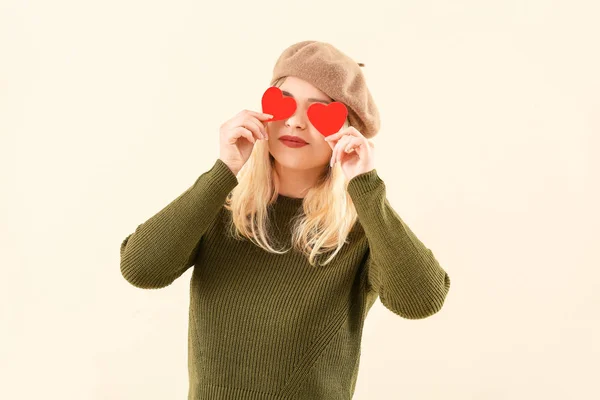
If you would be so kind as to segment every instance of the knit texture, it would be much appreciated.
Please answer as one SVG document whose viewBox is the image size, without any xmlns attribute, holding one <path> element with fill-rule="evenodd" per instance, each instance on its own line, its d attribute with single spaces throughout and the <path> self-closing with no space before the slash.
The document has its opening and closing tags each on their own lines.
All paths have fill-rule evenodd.
<svg viewBox="0 0 600 400">
<path fill-rule="evenodd" d="M 354 202 L 359 218 L 342 249 L 329 265 L 312 267 L 304 255 L 293 249 L 283 255 L 270 254 L 248 240 L 237 240 L 226 234 L 229 211 L 224 208 L 226 196 L 238 183 L 236 175 L 218 158 L 212 168 L 199 176 L 192 186 L 161 210 L 139 226 L 122 241 L 120 248 L 120 270 L 123 277 L 134 286 L 143 289 L 156 289 L 168 286 L 191 267 L 188 344 L 189 400 L 274 399 L 352 399 L 358 374 L 363 323 L 378 295 L 387 309 L 406 319 L 423 319 L 441 310 L 450 286 L 450 279 L 433 254 L 413 233 L 392 208 L 386 198 L 385 186 L 375 169 L 352 178 L 348 184 L 348 192 Z M 302 199 L 280 196 L 269 210 L 274 226 L 273 235 L 289 248 L 291 244 L 291 218 L 302 209 Z"/>
</svg>

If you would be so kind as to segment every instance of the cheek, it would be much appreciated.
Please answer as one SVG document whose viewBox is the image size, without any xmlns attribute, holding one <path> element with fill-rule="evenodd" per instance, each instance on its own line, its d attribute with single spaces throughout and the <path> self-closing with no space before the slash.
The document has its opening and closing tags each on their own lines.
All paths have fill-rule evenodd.
<svg viewBox="0 0 600 400">
<path fill-rule="evenodd" d="M 329 160 L 333 154 L 333 150 L 327 142 L 323 141 L 315 145 L 315 149 L 314 153 L 316 157 L 320 160 Z"/>
<path fill-rule="evenodd" d="M 285 122 L 282 120 L 279 120 L 275 121 L 269 122 L 266 124 L 268 128 L 273 129 L 271 130 L 275 131 L 282 129 L 285 125 Z"/>
<path fill-rule="evenodd" d="M 268 122 L 270 123 L 266 123 L 265 126 L 267 132 L 269 136 L 274 135 L 276 134 L 278 130 L 277 126 L 277 122 Z"/>
</svg>

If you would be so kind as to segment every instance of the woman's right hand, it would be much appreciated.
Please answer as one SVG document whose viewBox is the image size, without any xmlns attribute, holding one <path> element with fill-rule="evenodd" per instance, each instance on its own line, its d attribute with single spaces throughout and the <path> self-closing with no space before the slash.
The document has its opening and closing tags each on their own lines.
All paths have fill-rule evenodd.
<svg viewBox="0 0 600 400">
<path fill-rule="evenodd" d="M 236 175 L 250 157 L 256 140 L 268 139 L 264 120 L 268 120 L 274 117 L 268 114 L 247 110 L 243 110 L 220 126 L 220 158 L 232 171 Z"/>
</svg>

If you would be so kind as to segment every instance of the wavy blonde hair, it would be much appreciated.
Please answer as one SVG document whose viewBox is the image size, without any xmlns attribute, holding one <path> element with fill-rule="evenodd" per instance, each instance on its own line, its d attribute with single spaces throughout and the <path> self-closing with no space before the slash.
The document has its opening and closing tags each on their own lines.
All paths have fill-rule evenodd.
<svg viewBox="0 0 600 400">
<path fill-rule="evenodd" d="M 304 215 L 298 214 L 293 217 L 292 230 L 292 247 L 305 254 L 311 266 L 315 266 L 317 258 L 328 252 L 334 251 L 323 265 L 327 265 L 341 249 L 357 220 L 357 214 L 353 203 L 347 191 L 348 182 L 337 162 L 333 168 L 326 166 L 316 184 L 308 190 L 302 204 Z M 267 141 L 257 141 L 249 159 L 237 174 L 238 184 L 228 195 L 224 207 L 230 211 L 229 232 L 232 237 L 239 240 L 246 238 L 265 250 L 277 254 L 282 254 L 290 250 L 276 249 L 271 245 L 271 236 L 266 228 L 270 226 L 268 207 L 276 201 L 279 191 L 279 177 L 274 167 L 274 159 L 269 152 Z M 278 87 L 285 81 L 285 76 L 276 81 L 273 85 Z M 349 126 L 348 118 L 343 127 Z"/>
</svg>

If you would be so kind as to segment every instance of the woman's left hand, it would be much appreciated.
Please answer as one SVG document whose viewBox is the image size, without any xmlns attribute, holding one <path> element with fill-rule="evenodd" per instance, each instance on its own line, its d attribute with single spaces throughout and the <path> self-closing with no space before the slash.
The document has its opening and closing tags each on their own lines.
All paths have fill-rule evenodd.
<svg viewBox="0 0 600 400">
<path fill-rule="evenodd" d="M 350 126 L 324 138 L 333 150 L 332 157 L 330 163 L 332 167 L 339 161 L 342 169 L 348 181 L 360 174 L 368 172 L 375 168 L 374 153 L 374 146 L 373 142 L 364 137 L 356 128 Z"/>
</svg>

